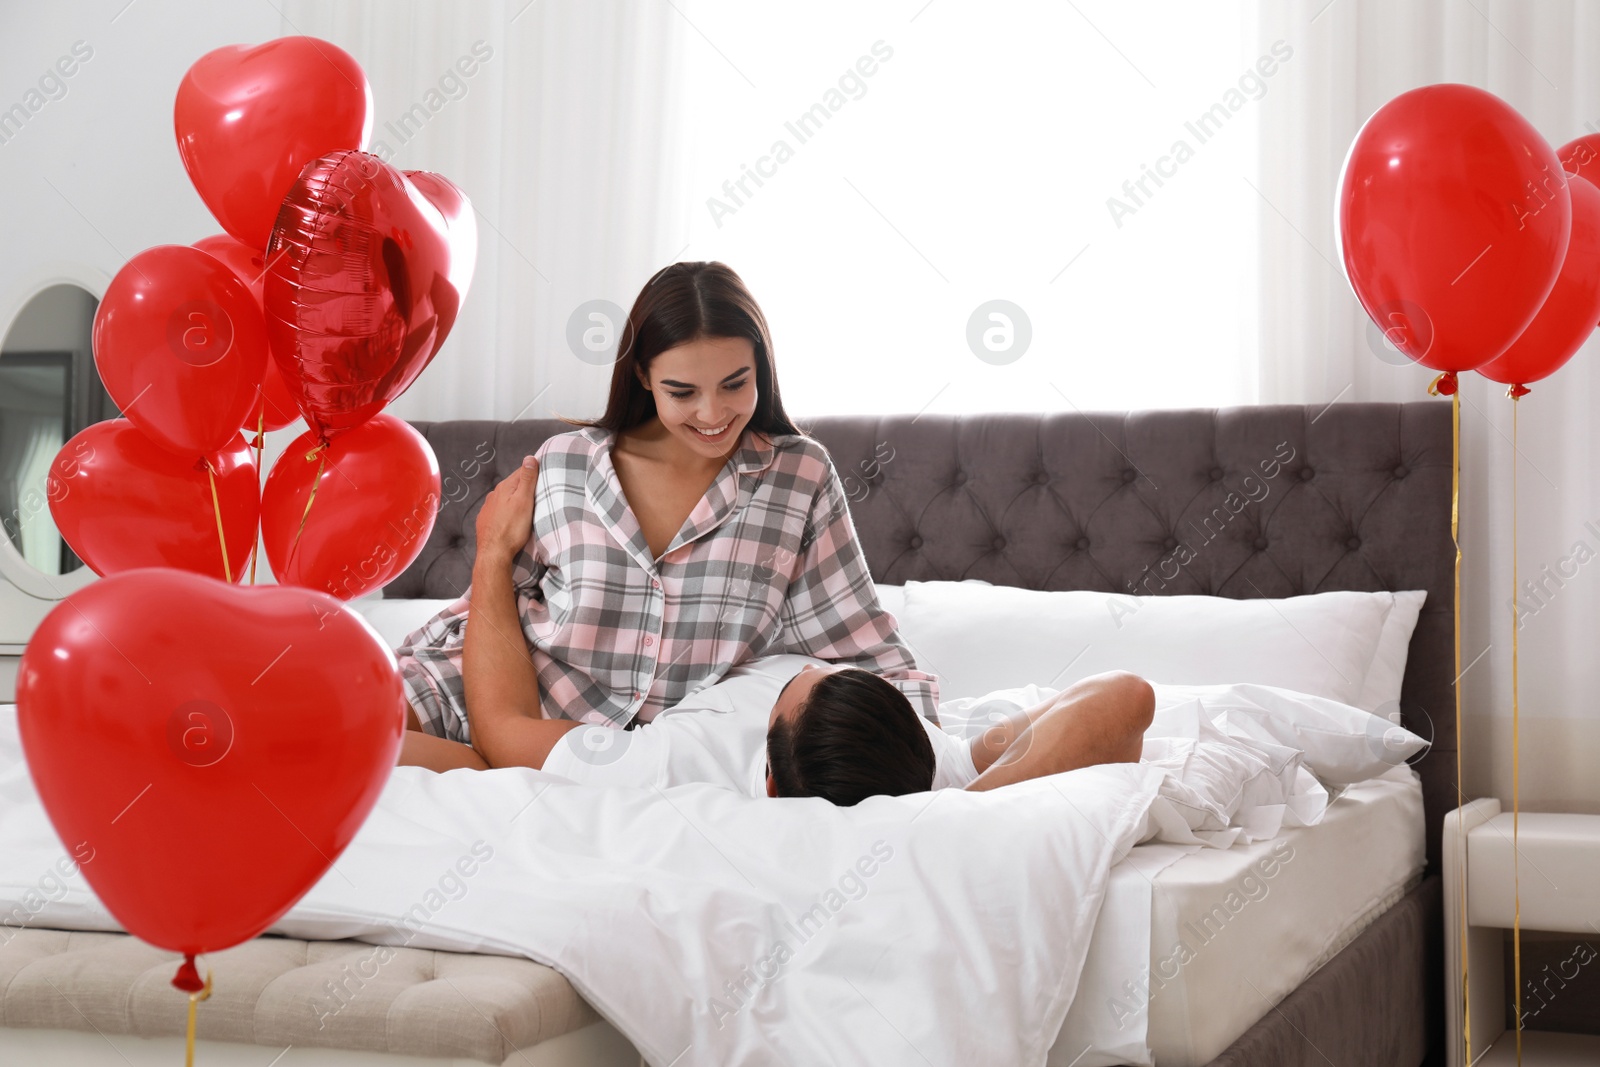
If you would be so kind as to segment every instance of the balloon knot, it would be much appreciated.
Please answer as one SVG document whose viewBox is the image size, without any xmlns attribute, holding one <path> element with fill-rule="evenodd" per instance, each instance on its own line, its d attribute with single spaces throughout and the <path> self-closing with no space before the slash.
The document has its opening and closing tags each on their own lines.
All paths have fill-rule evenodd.
<svg viewBox="0 0 1600 1067">
<path fill-rule="evenodd" d="M 330 447 L 329 443 L 325 438 L 317 442 L 305 455 L 305 461 L 309 462 L 313 460 L 317 457 L 318 453 L 326 450 Z"/>
<path fill-rule="evenodd" d="M 1532 390 L 1521 384 L 1513 384 L 1508 387 L 1506 394 L 1509 398 L 1515 401 L 1530 393 Z"/>
<path fill-rule="evenodd" d="M 259 450 L 264 447 L 264 435 L 258 431 L 249 442 L 249 447 Z"/>
<path fill-rule="evenodd" d="M 175 987 L 187 993 L 197 993 L 203 990 L 206 984 L 201 979 L 196 968 L 193 954 L 185 954 L 185 958 L 171 984 Z"/>
<path fill-rule="evenodd" d="M 1448 396 L 1453 395 L 1457 392 L 1458 384 L 1456 372 L 1452 371 L 1446 371 L 1437 376 L 1428 386 L 1429 395 L 1441 395 Z"/>
</svg>

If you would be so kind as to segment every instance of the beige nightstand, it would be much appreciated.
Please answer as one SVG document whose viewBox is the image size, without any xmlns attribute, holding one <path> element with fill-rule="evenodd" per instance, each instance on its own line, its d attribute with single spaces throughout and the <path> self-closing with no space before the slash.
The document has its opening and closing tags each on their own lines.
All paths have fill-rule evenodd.
<svg viewBox="0 0 1600 1067">
<path fill-rule="evenodd" d="M 1500 1067 L 1515 1064 L 1516 1037 L 1506 1026 L 1503 930 L 1512 928 L 1515 911 L 1512 815 L 1495 798 L 1484 798 L 1445 814 L 1442 841 L 1447 1049 L 1449 1067 L 1464 1067 L 1461 1008 L 1461 835 L 1465 834 L 1467 869 L 1467 948 L 1473 1067 Z M 1521 929 L 1600 936 L 1600 815 L 1522 812 L 1516 836 L 1520 855 Z M 1530 1067 L 1586 1067 L 1600 1063 L 1600 1037 L 1523 1030 L 1522 1063 Z"/>
</svg>

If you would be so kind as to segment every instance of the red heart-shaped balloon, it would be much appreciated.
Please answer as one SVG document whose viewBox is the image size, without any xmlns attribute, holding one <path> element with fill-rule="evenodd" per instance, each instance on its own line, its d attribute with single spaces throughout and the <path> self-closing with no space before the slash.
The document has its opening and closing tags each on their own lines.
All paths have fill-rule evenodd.
<svg viewBox="0 0 1600 1067">
<path fill-rule="evenodd" d="M 228 446 L 258 399 L 268 357 L 266 334 L 259 303 L 232 270 L 211 255 L 184 244 L 150 247 L 129 260 L 113 279 L 96 311 L 92 338 L 96 367 L 116 407 L 154 442 L 191 461 Z"/>
<path fill-rule="evenodd" d="M 64 445 L 50 465 L 46 496 L 57 528 L 72 550 L 100 576 L 142 567 L 169 566 L 238 582 L 256 542 L 259 503 L 258 474 L 248 442 L 235 431 L 232 447 L 207 457 L 213 468 L 217 507 L 213 504 L 211 480 L 202 461 L 189 462 L 154 444 L 127 419 L 113 419 L 87 426 Z M 222 538 L 227 544 L 228 569 L 224 568 L 217 516 L 220 507 Z"/>
<path fill-rule="evenodd" d="M 271 926 L 324 875 L 359 830 L 395 764 L 404 727 L 402 690 L 393 653 L 363 619 L 330 597 L 305 589 L 265 585 L 239 588 L 184 571 L 146 567 L 101 579 L 72 594 L 45 617 L 21 656 L 16 695 L 23 752 L 45 810 L 68 851 L 93 856 L 80 868 L 99 899 L 127 931 L 162 949 L 190 954 L 220 950 L 250 939 Z"/>
<path fill-rule="evenodd" d="M 420 175 L 422 187 L 374 155 L 339 151 L 309 164 L 285 198 L 268 247 L 264 301 L 271 352 L 311 431 L 324 441 L 372 417 L 403 392 L 426 367 L 452 328 L 469 282 L 476 237 L 470 206 L 460 190 L 438 175 Z M 437 206 L 423 190 L 428 189 L 444 206 Z"/>
<path fill-rule="evenodd" d="M 256 46 L 227 46 L 207 53 L 192 65 L 179 85 L 173 118 L 180 156 L 199 195 L 225 230 L 255 250 L 265 248 L 282 200 L 306 164 L 332 151 L 363 148 L 371 131 L 372 92 L 362 69 L 349 54 L 326 40 L 293 35 Z"/>
<path fill-rule="evenodd" d="M 385 585 L 414 561 L 432 531 L 440 501 L 441 483 L 437 460 L 427 441 L 405 421 L 385 412 L 335 438 L 325 451 L 316 449 L 316 438 L 310 431 L 294 439 L 275 463 L 262 490 L 261 538 L 277 582 L 317 589 L 347 601 Z"/>
<path fill-rule="evenodd" d="M 265 369 L 260 396 L 253 404 L 243 427 L 247 434 L 253 438 L 256 433 L 280 429 L 299 417 L 297 406 L 273 359 L 265 359 Z M 226 234 L 219 234 L 195 242 L 193 246 L 224 263 L 249 288 L 258 306 L 262 303 L 265 274 L 264 254 Z"/>
</svg>

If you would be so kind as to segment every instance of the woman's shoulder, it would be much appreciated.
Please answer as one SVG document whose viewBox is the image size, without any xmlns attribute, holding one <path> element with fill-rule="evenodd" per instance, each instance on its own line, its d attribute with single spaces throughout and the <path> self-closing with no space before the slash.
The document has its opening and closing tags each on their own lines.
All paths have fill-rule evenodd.
<svg viewBox="0 0 1600 1067">
<path fill-rule="evenodd" d="M 589 459 L 608 446 L 612 436 L 611 431 L 602 428 L 586 426 L 551 436 L 541 443 L 534 454 L 541 464 L 541 470 L 548 463 L 553 466 L 565 468 L 580 466 L 587 467 Z"/>
<path fill-rule="evenodd" d="M 809 475 L 812 480 L 822 481 L 832 466 L 831 456 L 825 446 L 818 440 L 802 433 L 759 433 L 768 442 L 773 456 L 774 464 L 784 469 L 786 473 Z"/>
</svg>

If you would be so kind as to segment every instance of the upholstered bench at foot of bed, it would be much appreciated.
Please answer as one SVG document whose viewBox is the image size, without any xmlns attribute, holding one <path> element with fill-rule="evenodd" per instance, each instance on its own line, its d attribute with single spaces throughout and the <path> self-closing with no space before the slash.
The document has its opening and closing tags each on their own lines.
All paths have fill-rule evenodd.
<svg viewBox="0 0 1600 1067">
<path fill-rule="evenodd" d="M 261 936 L 236 947 L 200 957 L 200 969 L 213 971 L 213 993 L 197 1010 L 197 1040 L 276 1048 L 357 1050 L 410 1057 L 415 1064 L 472 1061 L 494 1064 L 637 1063 L 637 1053 L 552 969 L 523 958 L 377 946 L 353 941 L 308 941 Z M 9 1062 L 6 1043 L 34 1045 L 41 1030 L 180 1039 L 184 1034 L 188 998 L 169 984 L 181 958 L 125 934 L 0 927 L 0 1061 Z M 106 1062 L 122 1063 L 109 1047 Z M 287 1063 L 322 1061 L 284 1057 Z"/>
</svg>

